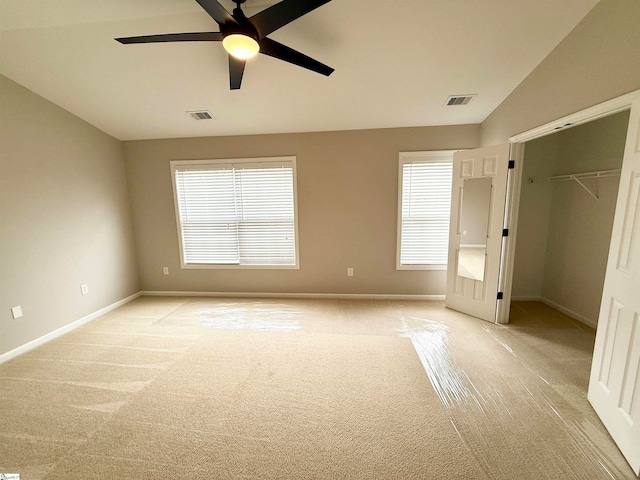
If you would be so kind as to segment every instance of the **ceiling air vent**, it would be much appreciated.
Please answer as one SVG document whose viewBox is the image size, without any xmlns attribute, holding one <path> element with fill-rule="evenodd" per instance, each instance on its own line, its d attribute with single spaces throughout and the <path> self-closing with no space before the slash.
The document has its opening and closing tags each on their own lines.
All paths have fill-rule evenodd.
<svg viewBox="0 0 640 480">
<path fill-rule="evenodd" d="M 187 111 L 186 113 L 190 116 L 195 120 L 209 120 L 214 118 L 210 112 L 206 110 L 202 110 L 200 111 Z"/>
<path fill-rule="evenodd" d="M 473 97 L 475 97 L 475 94 L 471 95 L 457 95 L 449 96 L 449 97 L 446 104 L 447 106 L 451 106 L 466 105 L 472 101 Z"/>
</svg>

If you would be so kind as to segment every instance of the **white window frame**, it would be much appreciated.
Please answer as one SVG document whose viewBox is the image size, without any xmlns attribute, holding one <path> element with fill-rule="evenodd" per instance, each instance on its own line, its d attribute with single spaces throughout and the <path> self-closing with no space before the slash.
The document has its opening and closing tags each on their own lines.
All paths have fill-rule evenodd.
<svg viewBox="0 0 640 480">
<path fill-rule="evenodd" d="M 175 214 L 179 248 L 181 269 L 238 269 L 261 270 L 277 269 L 290 270 L 296 270 L 300 269 L 299 250 L 298 216 L 296 156 L 281 156 L 279 157 L 239 158 L 229 159 L 176 160 L 170 161 L 171 177 L 173 189 Z M 203 264 L 185 263 L 178 199 L 176 184 L 176 170 L 192 167 L 215 165 L 248 164 L 255 165 L 262 163 L 267 163 L 273 165 L 280 163 L 286 163 L 292 165 L 293 186 L 295 253 L 295 265 L 252 265 L 230 264 Z"/>
<path fill-rule="evenodd" d="M 401 264 L 401 257 L 402 235 L 402 220 L 403 178 L 403 166 L 408 163 L 417 162 L 441 162 L 445 161 L 453 163 L 453 150 L 444 150 L 440 151 L 427 151 L 405 152 L 399 152 L 398 183 L 398 200 L 397 225 L 396 270 L 447 270 L 447 263 L 441 264 Z M 448 250 L 448 238 L 446 246 Z"/>
</svg>

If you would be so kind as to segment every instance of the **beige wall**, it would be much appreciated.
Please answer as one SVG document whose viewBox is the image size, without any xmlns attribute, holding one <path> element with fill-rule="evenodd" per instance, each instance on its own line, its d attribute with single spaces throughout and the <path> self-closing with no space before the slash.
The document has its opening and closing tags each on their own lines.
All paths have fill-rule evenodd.
<svg viewBox="0 0 640 480">
<path fill-rule="evenodd" d="M 559 134 L 543 137 L 526 143 L 523 167 L 523 181 L 521 187 L 513 279 L 512 296 L 516 299 L 539 299 L 542 294 L 542 286 L 544 275 L 544 269 L 554 184 L 547 181 L 548 177 L 554 175 L 556 165 Z"/>
<path fill-rule="evenodd" d="M 509 137 L 640 88 L 640 0 L 602 0 L 576 27 L 505 100 L 482 124 L 482 145 L 504 144 Z"/>
<path fill-rule="evenodd" d="M 542 296 L 596 323 L 601 300 L 618 189 L 620 177 L 584 181 L 593 188 L 597 186 L 599 199 L 595 200 L 575 182 L 561 182 L 554 185 L 545 262 L 545 270 L 542 288 Z M 621 168 L 628 122 L 628 111 L 562 132 L 558 145 L 555 175 Z"/>
<path fill-rule="evenodd" d="M 479 125 L 449 127 L 407 128 L 355 131 L 138 141 L 125 142 L 124 146 L 138 248 L 142 290 L 225 292 L 245 292 L 444 295 L 446 271 L 399 271 L 395 270 L 396 252 L 398 176 L 398 155 L 400 151 L 411 151 L 474 148 L 479 143 Z M 171 159 L 234 158 L 280 155 L 297 155 L 297 173 L 300 263 L 300 270 L 205 270 L 181 269 L 169 163 Z M 354 277 L 346 277 L 346 267 L 354 267 Z M 162 266 L 169 266 L 170 275 L 163 276 Z"/>
<path fill-rule="evenodd" d="M 602 0 L 549 56 L 507 98 L 480 126 L 429 127 L 362 131 L 125 142 L 127 179 L 130 190 L 139 262 L 139 284 L 122 155 L 122 144 L 72 115 L 5 78 L 0 76 L 1 113 L 0 216 L 2 234 L 0 238 L 0 354 L 49 332 L 143 288 L 149 290 L 414 294 L 444 294 L 445 272 L 395 270 L 397 198 L 397 161 L 399 151 L 469 148 L 505 142 L 508 137 L 640 87 L 640 0 Z M 180 270 L 178 249 L 168 160 L 188 158 L 229 158 L 273 155 L 297 155 L 301 270 Z M 26 316 L 16 321 L 10 319 L 9 307 L 21 304 Z M 90 295 L 79 295 L 79 284 L 89 283 Z M 345 268 L 355 267 L 355 277 L 346 277 Z M 539 267 L 528 272 L 537 279 L 541 275 Z M 170 266 L 171 275 L 162 275 L 162 266 Z M 566 229 L 566 223 L 558 222 L 554 228 Z M 544 216 L 545 203 L 537 214 Z"/>
<path fill-rule="evenodd" d="M 10 351 L 138 291 L 139 287 L 132 226 L 121 143 L 71 114 L 4 77 L 0 76 L 0 259 L 0 354 Z M 12 320 L 10 307 L 22 305 L 24 316 L 17 320 Z M 81 297 L 80 284 L 89 284 L 89 294 Z"/>
<path fill-rule="evenodd" d="M 524 176 L 520 204 L 513 291 L 513 297 L 543 297 L 595 323 L 598 317 L 619 182 L 619 177 L 585 180 L 585 184 L 598 191 L 599 199 L 595 200 L 574 181 L 552 183 L 545 181 L 548 176 L 621 168 L 628 121 L 628 111 L 614 115 L 529 142 L 525 145 Z M 527 182 L 532 177 L 533 183 Z"/>
</svg>

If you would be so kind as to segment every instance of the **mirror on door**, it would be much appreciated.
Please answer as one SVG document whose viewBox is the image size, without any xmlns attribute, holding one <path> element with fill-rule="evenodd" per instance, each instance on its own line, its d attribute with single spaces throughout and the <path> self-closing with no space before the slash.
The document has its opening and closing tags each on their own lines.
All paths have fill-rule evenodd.
<svg viewBox="0 0 640 480">
<path fill-rule="evenodd" d="M 484 281 L 487 235 L 489 220 L 489 212 L 491 192 L 491 178 L 468 178 L 464 180 L 460 218 L 460 242 L 458 256 L 458 275 L 464 277 L 479 281 Z"/>
</svg>

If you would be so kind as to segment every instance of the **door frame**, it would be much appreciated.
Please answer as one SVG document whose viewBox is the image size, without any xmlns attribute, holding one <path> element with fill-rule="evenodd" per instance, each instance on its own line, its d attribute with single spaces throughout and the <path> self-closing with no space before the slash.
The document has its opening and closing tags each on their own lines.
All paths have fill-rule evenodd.
<svg viewBox="0 0 640 480">
<path fill-rule="evenodd" d="M 510 171 L 508 182 L 507 201 L 505 208 L 504 228 L 509 229 L 509 235 L 503 238 L 500 272 L 498 287 L 500 292 L 503 292 L 502 299 L 498 301 L 496 323 L 507 324 L 509 320 L 517 235 L 518 214 L 519 210 L 525 148 L 525 142 L 532 140 L 605 117 L 622 111 L 629 110 L 634 99 L 640 96 L 640 89 L 574 113 L 513 136 L 508 139 L 510 147 L 510 158 L 515 161 L 515 166 Z"/>
</svg>

